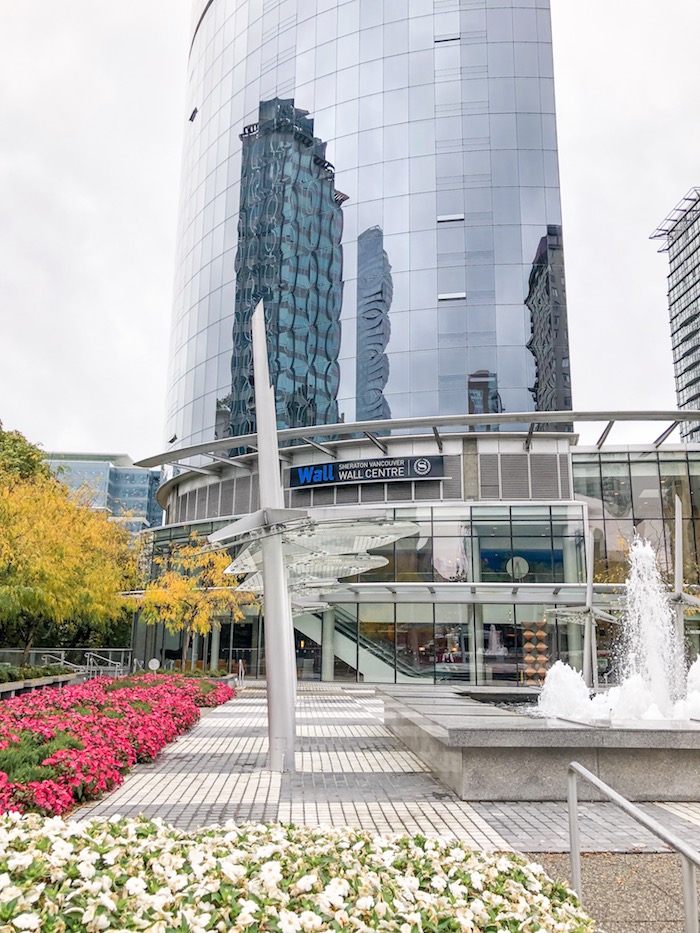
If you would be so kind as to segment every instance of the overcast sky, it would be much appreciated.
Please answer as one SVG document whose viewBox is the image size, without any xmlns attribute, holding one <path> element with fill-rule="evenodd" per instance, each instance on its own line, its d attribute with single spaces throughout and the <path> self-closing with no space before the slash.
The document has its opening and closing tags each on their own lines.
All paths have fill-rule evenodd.
<svg viewBox="0 0 700 933">
<path fill-rule="evenodd" d="M 190 8 L 189 0 L 122 0 L 116 5 L 83 0 L 0 0 L 0 421 L 48 449 L 126 452 L 138 459 L 163 449 L 166 365 L 173 277 Z M 700 185 L 700 67 L 697 55 L 700 14 L 699 0 L 552 0 L 561 177 L 574 400 L 576 409 L 675 408 L 666 293 L 667 258 L 648 236 L 691 186 Z M 651 426 L 645 431 L 617 428 L 609 440 L 650 441 L 661 431 Z M 600 429 L 588 428 L 582 438 L 594 440 Z"/>
</svg>

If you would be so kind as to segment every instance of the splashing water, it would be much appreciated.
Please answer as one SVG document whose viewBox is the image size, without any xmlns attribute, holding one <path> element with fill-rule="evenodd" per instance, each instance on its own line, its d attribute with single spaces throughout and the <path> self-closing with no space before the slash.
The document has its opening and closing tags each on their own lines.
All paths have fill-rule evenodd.
<svg viewBox="0 0 700 933">
<path fill-rule="evenodd" d="M 674 614 L 656 562 L 655 552 L 649 542 L 636 538 L 630 550 L 630 571 L 627 582 L 627 595 L 624 615 L 620 670 L 622 683 L 591 698 L 581 674 L 559 660 L 548 673 L 538 705 L 538 711 L 541 716 L 592 721 L 682 719 L 700 717 L 700 657 L 692 666 L 686 678 L 684 669 L 683 648 L 676 635 Z"/>
</svg>

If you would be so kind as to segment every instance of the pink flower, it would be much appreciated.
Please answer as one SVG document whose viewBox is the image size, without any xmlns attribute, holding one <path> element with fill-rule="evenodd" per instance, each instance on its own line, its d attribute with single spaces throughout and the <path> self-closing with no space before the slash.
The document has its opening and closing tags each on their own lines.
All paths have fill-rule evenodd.
<svg viewBox="0 0 700 933">
<path fill-rule="evenodd" d="M 217 683 L 205 694 L 202 681 L 180 676 L 147 674 L 128 681 L 96 680 L 78 686 L 40 691 L 7 701 L 0 706 L 0 749 L 20 741 L 23 733 L 39 735 L 47 741 L 63 736 L 72 739 L 76 747 L 60 749 L 40 762 L 47 772 L 46 779 L 25 784 L 13 783 L 6 773 L 0 771 L 0 810 L 35 811 L 50 814 L 62 814 L 79 802 L 95 798 L 119 785 L 134 762 L 152 761 L 162 748 L 188 729 L 200 718 L 199 707 L 215 707 L 233 698 L 235 693 L 228 685 Z"/>
</svg>

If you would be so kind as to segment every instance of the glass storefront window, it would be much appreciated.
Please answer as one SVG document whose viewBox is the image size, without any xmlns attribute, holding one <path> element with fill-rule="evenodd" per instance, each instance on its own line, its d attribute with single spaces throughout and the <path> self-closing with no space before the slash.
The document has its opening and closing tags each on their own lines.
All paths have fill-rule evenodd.
<svg viewBox="0 0 700 933">
<path fill-rule="evenodd" d="M 512 578 L 507 568 L 508 563 L 513 558 L 513 554 L 510 537 L 491 537 L 480 540 L 480 574 L 482 582 L 510 582 Z"/>
<path fill-rule="evenodd" d="M 513 561 L 505 568 L 510 578 L 515 582 L 532 583 L 544 583 L 553 581 L 553 554 L 550 534 L 544 539 L 540 537 L 525 537 L 514 533 L 512 541 Z"/>
<path fill-rule="evenodd" d="M 623 520 L 615 521 L 607 520 L 605 526 L 608 578 L 613 582 L 626 580 L 628 568 L 629 546 L 634 537 L 634 523 L 630 520 Z"/>
<path fill-rule="evenodd" d="M 432 538 L 417 535 L 401 539 L 395 543 L 396 582 L 411 582 L 432 581 Z"/>
<path fill-rule="evenodd" d="M 648 462 L 632 462 L 631 467 L 631 483 L 634 518 L 647 518 L 652 519 L 661 517 L 661 493 L 659 479 L 658 465 L 655 460 Z"/>
<path fill-rule="evenodd" d="M 418 678 L 428 678 L 430 683 L 434 683 L 435 667 L 435 651 L 434 632 L 432 624 L 428 625 L 397 623 L 396 634 L 396 650 L 397 682 L 406 681 L 412 681 Z"/>
<path fill-rule="evenodd" d="M 428 678 L 433 683 L 435 670 L 435 646 L 433 622 L 433 603 L 423 603 L 419 604 L 396 604 L 396 649 L 397 681 L 413 680 L 417 677 Z"/>
<path fill-rule="evenodd" d="M 437 681 L 462 681 L 472 683 L 476 682 L 475 667 L 473 608 L 467 605 L 453 604 L 435 604 L 435 672 Z"/>
<path fill-rule="evenodd" d="M 602 489 L 604 513 L 606 518 L 619 519 L 632 518 L 632 498 L 631 483 L 629 471 L 629 462 L 602 462 Z"/>
<path fill-rule="evenodd" d="M 487 684 L 499 681 L 518 682 L 518 639 L 514 608 L 510 605 L 485 605 L 476 608 L 477 682 Z"/>
<path fill-rule="evenodd" d="M 588 511 L 591 518 L 603 517 L 603 496 L 599 462 L 583 462 L 573 459 L 573 485 L 575 498 L 584 500 L 588 505 Z"/>
<path fill-rule="evenodd" d="M 390 603 L 359 603 L 358 608 L 358 669 L 365 680 L 372 682 L 393 683 L 395 679 L 395 638 L 394 605 Z"/>
<path fill-rule="evenodd" d="M 676 461 L 662 460 L 659 465 L 660 471 L 661 499 L 664 518 L 675 518 L 675 500 L 677 495 L 681 500 L 683 519 L 692 517 L 691 504 L 691 493 L 688 472 L 688 464 L 684 461 Z"/>
<path fill-rule="evenodd" d="M 471 582 L 474 578 L 472 563 L 472 552 L 471 539 L 467 537 L 440 538 L 436 537 L 433 541 L 433 578 L 435 582 Z"/>
</svg>

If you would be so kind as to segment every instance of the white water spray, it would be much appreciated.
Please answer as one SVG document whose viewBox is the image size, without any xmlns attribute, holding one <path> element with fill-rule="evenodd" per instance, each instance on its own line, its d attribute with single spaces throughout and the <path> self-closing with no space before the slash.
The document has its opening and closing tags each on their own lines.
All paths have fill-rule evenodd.
<svg viewBox="0 0 700 933">
<path fill-rule="evenodd" d="M 657 565 L 654 551 L 650 543 L 636 538 L 630 550 L 630 571 L 627 582 L 627 595 L 623 623 L 620 663 L 621 684 L 591 698 L 581 674 L 559 660 L 548 673 L 538 705 L 540 716 L 593 721 L 680 719 L 700 716 L 700 658 L 692 667 L 685 678 L 683 648 L 676 635 L 674 615 Z"/>
</svg>

